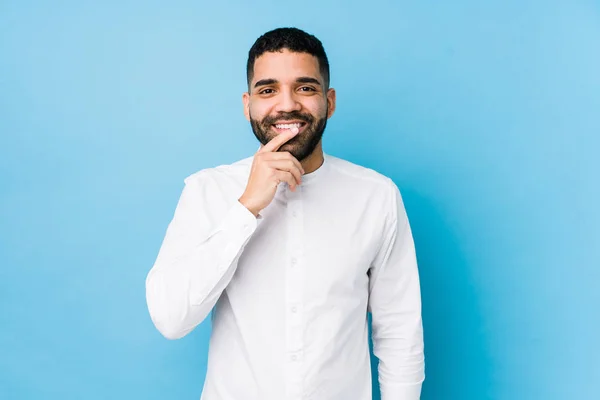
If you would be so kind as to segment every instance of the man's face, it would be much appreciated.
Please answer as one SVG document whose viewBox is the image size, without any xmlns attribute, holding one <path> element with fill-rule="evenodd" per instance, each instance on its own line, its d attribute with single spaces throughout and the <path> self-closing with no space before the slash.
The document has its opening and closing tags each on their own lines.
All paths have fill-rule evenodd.
<svg viewBox="0 0 600 400">
<path fill-rule="evenodd" d="M 289 129 L 291 125 L 281 126 L 281 124 L 297 124 L 300 133 L 280 147 L 279 151 L 288 151 L 300 161 L 309 156 L 320 142 L 327 122 L 335 110 L 335 89 L 325 90 L 324 80 L 320 73 L 318 59 L 306 53 L 295 53 L 285 49 L 281 52 L 266 52 L 256 59 L 254 66 L 254 73 L 249 90 L 243 97 L 245 114 L 257 139 L 264 145 L 277 135 Z"/>
</svg>

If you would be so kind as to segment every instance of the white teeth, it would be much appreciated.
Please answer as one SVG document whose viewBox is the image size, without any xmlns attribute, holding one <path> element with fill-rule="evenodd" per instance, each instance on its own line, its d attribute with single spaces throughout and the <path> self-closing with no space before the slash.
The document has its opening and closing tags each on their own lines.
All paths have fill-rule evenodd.
<svg viewBox="0 0 600 400">
<path fill-rule="evenodd" d="M 292 124 L 276 124 L 275 126 L 279 129 L 290 129 L 294 128 L 294 127 L 299 129 L 301 125 L 300 123 L 296 123 Z"/>
</svg>

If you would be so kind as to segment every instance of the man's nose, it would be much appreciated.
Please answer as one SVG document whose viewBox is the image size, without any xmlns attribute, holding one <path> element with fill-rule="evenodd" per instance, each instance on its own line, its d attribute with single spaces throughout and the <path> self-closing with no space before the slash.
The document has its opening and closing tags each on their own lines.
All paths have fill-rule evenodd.
<svg viewBox="0 0 600 400">
<path fill-rule="evenodd" d="M 295 94 L 292 90 L 282 90 L 280 94 L 279 99 L 277 106 L 277 111 L 284 112 L 299 111 L 302 107 Z"/>
</svg>

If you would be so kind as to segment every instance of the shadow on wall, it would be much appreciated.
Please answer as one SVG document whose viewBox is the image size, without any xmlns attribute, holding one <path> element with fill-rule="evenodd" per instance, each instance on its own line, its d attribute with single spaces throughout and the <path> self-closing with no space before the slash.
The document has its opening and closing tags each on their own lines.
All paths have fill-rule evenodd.
<svg viewBox="0 0 600 400">
<path fill-rule="evenodd" d="M 452 226 L 447 223 L 432 201 L 404 188 L 402 194 L 411 223 L 418 258 L 422 292 L 425 345 L 426 378 L 423 387 L 421 400 L 447 400 L 472 399 L 483 400 L 493 398 L 492 378 L 493 368 L 487 349 L 484 324 L 484 317 L 480 309 L 471 274 L 471 267 L 467 263 L 453 232 Z M 377 369 L 379 360 L 373 355 L 371 331 L 369 331 L 373 384 L 373 400 L 380 400 Z"/>
</svg>

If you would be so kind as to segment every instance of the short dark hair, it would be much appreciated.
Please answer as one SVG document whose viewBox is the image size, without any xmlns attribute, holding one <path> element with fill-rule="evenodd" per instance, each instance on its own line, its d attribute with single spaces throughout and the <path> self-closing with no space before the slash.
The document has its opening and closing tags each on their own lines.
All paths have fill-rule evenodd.
<svg viewBox="0 0 600 400">
<path fill-rule="evenodd" d="M 307 53 L 316 57 L 318 61 L 320 72 L 324 80 L 325 89 L 329 89 L 330 79 L 329 63 L 323 46 L 320 40 L 314 36 L 303 31 L 297 28 L 289 27 L 275 29 L 267 32 L 258 38 L 250 49 L 247 64 L 247 81 L 250 86 L 254 73 L 254 67 L 255 61 L 258 57 L 267 52 L 275 52 L 287 49 L 292 52 L 303 53 Z"/>
</svg>

